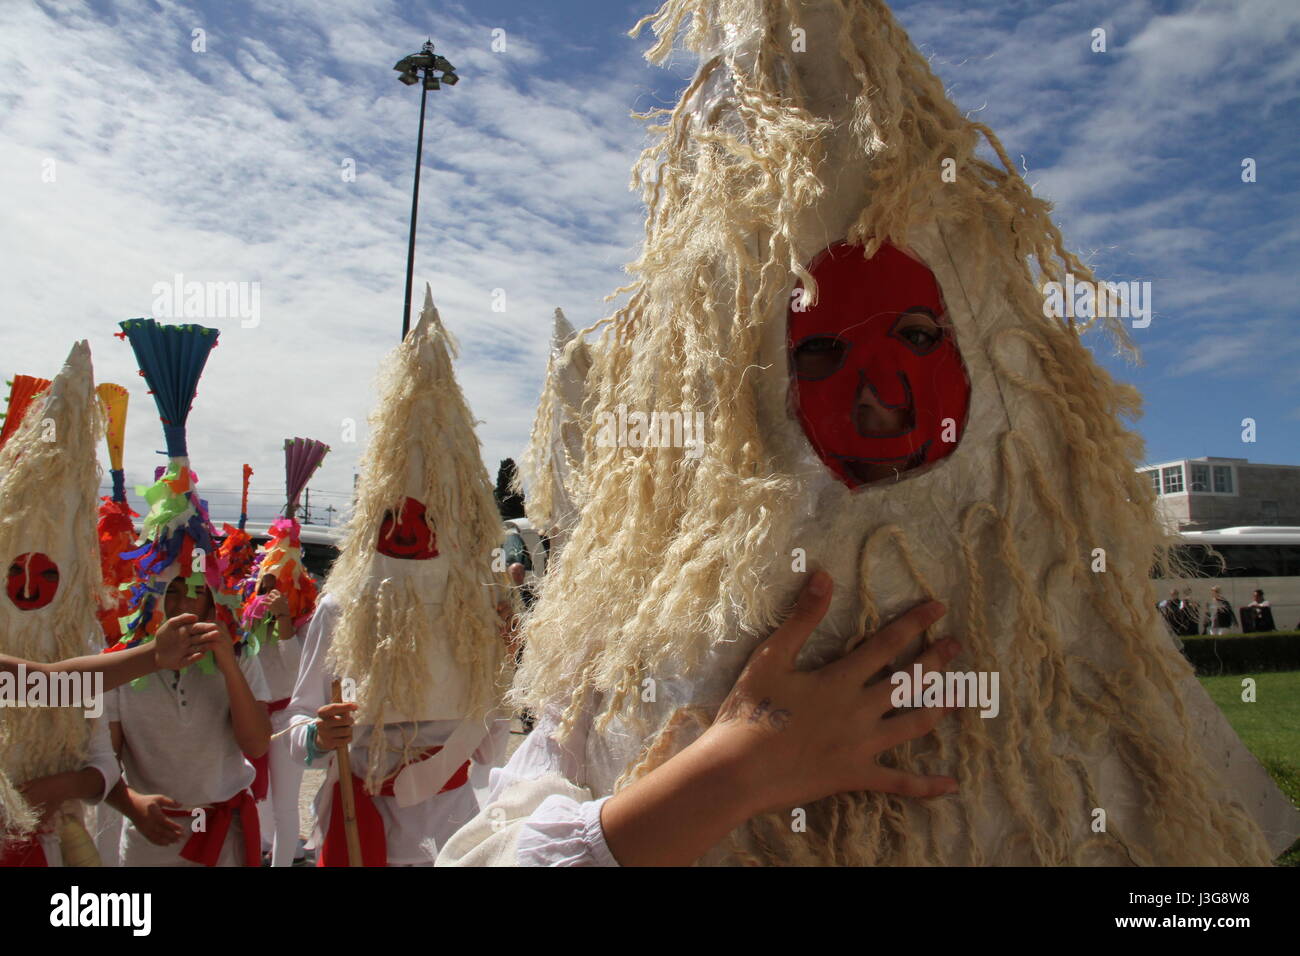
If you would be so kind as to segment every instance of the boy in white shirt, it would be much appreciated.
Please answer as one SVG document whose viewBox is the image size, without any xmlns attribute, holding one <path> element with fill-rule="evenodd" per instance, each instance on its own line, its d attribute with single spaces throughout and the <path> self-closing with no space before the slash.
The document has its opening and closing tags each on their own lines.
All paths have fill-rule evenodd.
<svg viewBox="0 0 1300 956">
<path fill-rule="evenodd" d="M 270 695 L 257 657 L 238 653 L 224 625 L 218 625 L 226 639 L 213 642 L 214 671 L 208 671 L 202 664 L 179 671 L 157 673 L 109 694 L 105 705 L 115 749 L 123 761 L 124 778 L 109 796 L 109 802 L 128 819 L 121 838 L 123 866 L 260 866 L 260 838 L 256 809 L 249 789 L 255 771 L 244 755 L 261 756 L 269 746 L 271 724 L 265 708 Z M 165 617 L 188 612 L 209 621 L 215 613 L 211 594 L 199 575 L 188 579 L 174 578 L 167 587 L 164 606 Z"/>
</svg>

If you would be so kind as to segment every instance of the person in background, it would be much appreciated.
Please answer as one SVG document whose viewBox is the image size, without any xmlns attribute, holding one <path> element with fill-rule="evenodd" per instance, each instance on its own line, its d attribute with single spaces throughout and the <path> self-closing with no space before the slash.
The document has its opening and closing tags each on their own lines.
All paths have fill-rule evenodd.
<svg viewBox="0 0 1300 956">
<path fill-rule="evenodd" d="M 1220 635 L 1227 634 L 1236 624 L 1236 616 L 1231 605 L 1222 595 L 1219 586 L 1212 586 L 1211 591 L 1211 596 L 1204 621 L 1205 625 L 1205 633 L 1212 635 Z"/>
<path fill-rule="evenodd" d="M 1177 589 L 1171 589 L 1168 597 L 1157 604 L 1157 608 L 1171 633 L 1180 637 L 1184 633 L 1185 624 L 1183 620 L 1183 602 Z"/>
<path fill-rule="evenodd" d="M 1253 592 L 1251 603 L 1241 609 L 1241 617 L 1243 633 L 1262 632 L 1270 632 L 1276 630 L 1270 602 L 1266 600 L 1262 590 L 1256 588 Z"/>
</svg>

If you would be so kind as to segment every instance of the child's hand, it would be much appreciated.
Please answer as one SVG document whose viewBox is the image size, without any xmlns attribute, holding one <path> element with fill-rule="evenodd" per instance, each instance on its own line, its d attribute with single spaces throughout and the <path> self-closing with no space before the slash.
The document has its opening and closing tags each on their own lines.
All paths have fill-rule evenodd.
<svg viewBox="0 0 1300 956">
<path fill-rule="evenodd" d="M 156 667 L 161 670 L 179 670 L 197 661 L 214 647 L 215 642 L 220 637 L 216 624 L 209 622 L 200 622 L 194 614 L 183 614 L 169 619 L 158 629 L 154 639 L 154 658 Z"/>
<path fill-rule="evenodd" d="M 270 615 L 276 618 L 286 618 L 290 616 L 290 610 L 287 598 L 277 589 L 272 589 L 268 594 L 267 610 Z"/>
<path fill-rule="evenodd" d="M 895 746 L 930 733 L 951 708 L 925 708 L 891 715 L 891 684 L 887 679 L 865 686 L 921 632 L 946 612 L 938 601 L 920 605 L 871 636 L 842 658 L 814 671 L 795 670 L 796 657 L 829 606 L 833 584 L 828 574 L 816 572 L 801 594 L 793 614 L 752 655 L 711 727 L 697 743 L 716 748 L 720 757 L 733 761 L 751 795 L 754 813 L 795 806 L 841 792 L 871 790 L 920 797 L 938 796 L 957 790 L 956 780 L 943 776 L 924 776 L 878 765 L 876 757 Z M 917 658 L 926 672 L 940 668 L 960 651 L 956 641 L 946 637 Z"/>
<path fill-rule="evenodd" d="M 174 844 L 182 839 L 184 830 L 176 821 L 165 814 L 164 809 L 180 809 L 181 805 L 170 798 L 160 794 L 143 795 L 128 791 L 132 811 L 127 815 L 140 831 L 153 844 L 163 846 Z"/>
<path fill-rule="evenodd" d="M 316 725 L 316 746 L 319 751 L 333 750 L 350 742 L 352 738 L 352 727 L 355 721 L 355 715 L 358 705 L 354 703 L 333 703 L 327 704 L 318 709 Z"/>
<path fill-rule="evenodd" d="M 233 638 L 227 626 L 219 620 L 208 622 L 216 629 L 214 638 L 208 647 L 212 652 L 218 669 L 227 673 L 232 669 L 238 669 L 238 661 L 235 655 Z"/>
</svg>

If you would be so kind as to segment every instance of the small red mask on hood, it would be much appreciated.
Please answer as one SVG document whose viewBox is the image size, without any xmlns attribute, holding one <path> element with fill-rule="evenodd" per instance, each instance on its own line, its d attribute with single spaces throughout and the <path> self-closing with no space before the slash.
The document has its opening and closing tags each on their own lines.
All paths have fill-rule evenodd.
<svg viewBox="0 0 1300 956">
<path fill-rule="evenodd" d="M 851 489 L 940 460 L 955 449 L 965 424 L 970 388 L 935 276 L 924 264 L 886 242 L 871 259 L 864 259 L 862 247 L 837 242 L 818 256 L 808 267 L 819 286 L 818 304 L 800 312 L 796 295 L 788 315 L 788 337 L 794 405 L 803 430 L 822 461 Z"/>
<path fill-rule="evenodd" d="M 24 611 L 39 609 L 51 603 L 55 596 L 59 583 L 59 572 L 56 564 L 46 554 L 33 552 L 20 555 L 10 564 L 7 576 L 7 594 L 16 607 Z"/>
<path fill-rule="evenodd" d="M 395 521 L 391 510 L 386 514 L 380 530 L 377 547 L 378 553 L 394 558 L 412 560 L 425 560 L 437 557 L 436 536 L 427 523 L 425 504 L 408 496 L 404 502 L 400 519 Z"/>
</svg>

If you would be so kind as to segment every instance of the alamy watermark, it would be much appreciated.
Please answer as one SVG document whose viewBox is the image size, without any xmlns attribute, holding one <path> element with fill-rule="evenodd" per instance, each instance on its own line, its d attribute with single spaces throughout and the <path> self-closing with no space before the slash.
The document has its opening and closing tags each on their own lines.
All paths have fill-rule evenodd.
<svg viewBox="0 0 1300 956">
<path fill-rule="evenodd" d="M 645 412 L 628 410 L 626 405 L 620 403 L 614 411 L 599 412 L 596 416 L 599 427 L 596 443 L 598 447 L 658 448 L 683 448 L 687 458 L 697 459 L 703 455 L 704 433 L 704 413 L 697 411 Z"/>
<path fill-rule="evenodd" d="M 104 678 L 101 672 L 81 673 L 59 672 L 48 674 L 42 671 L 29 671 L 25 663 L 19 663 L 15 673 L 0 670 L 0 707 L 27 708 L 64 707 L 82 708 L 85 718 L 99 718 L 103 712 Z"/>
<path fill-rule="evenodd" d="M 1133 329 L 1144 329 L 1150 326 L 1152 315 L 1151 283 L 1147 281 L 1114 282 L 1078 280 L 1068 272 L 1063 283 L 1051 281 L 1044 284 L 1042 291 L 1044 297 L 1043 314 L 1049 318 L 1118 318 L 1131 319 Z"/>
<path fill-rule="evenodd" d="M 155 282 L 150 290 L 153 296 L 152 315 L 158 318 L 181 318 L 209 320 L 239 318 L 242 328 L 256 328 L 260 323 L 260 281 L 185 281 L 183 274 L 176 273 L 172 282 Z"/>
<path fill-rule="evenodd" d="M 891 693 L 891 704 L 896 708 L 947 707 L 980 707 L 980 717 L 987 719 L 995 718 L 1000 711 L 999 685 L 1000 677 L 999 672 L 954 672 L 924 671 L 920 662 L 915 662 L 910 671 L 897 671 L 891 675 L 890 682 L 894 689 Z"/>
</svg>

